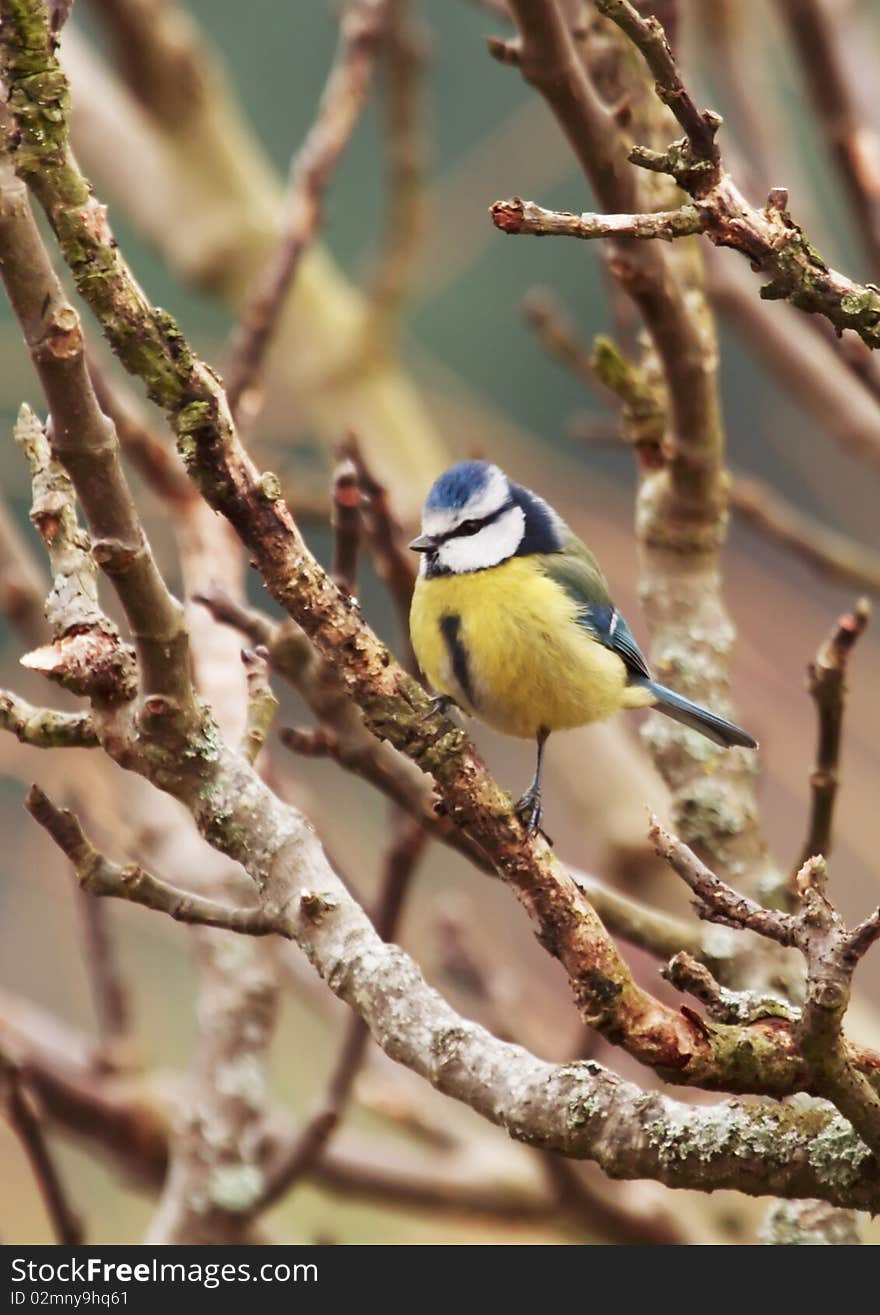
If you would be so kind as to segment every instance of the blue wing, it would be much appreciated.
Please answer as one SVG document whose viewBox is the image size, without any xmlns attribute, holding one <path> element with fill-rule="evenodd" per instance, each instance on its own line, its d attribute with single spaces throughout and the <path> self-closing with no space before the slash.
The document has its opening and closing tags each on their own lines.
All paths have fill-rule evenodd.
<svg viewBox="0 0 880 1315">
<path fill-rule="evenodd" d="M 594 558 L 579 540 L 573 539 L 566 551 L 546 555 L 543 560 L 544 569 L 572 598 L 578 608 L 578 620 L 598 641 L 621 656 L 633 680 L 651 677 L 646 660 L 624 618 L 611 603 L 604 578 Z"/>
<path fill-rule="evenodd" d="M 581 623 L 589 629 L 601 643 L 619 655 L 633 677 L 645 677 L 650 679 L 650 673 L 646 660 L 622 615 L 613 606 L 588 608 L 581 616 Z"/>
<path fill-rule="evenodd" d="M 653 696 L 658 710 L 699 732 L 721 747 L 742 746 L 756 749 L 757 741 L 741 728 L 653 680 L 645 659 L 625 620 L 611 602 L 603 575 L 593 557 L 581 542 L 573 537 L 564 551 L 543 556 L 543 568 L 572 599 L 577 607 L 578 620 L 598 642 L 618 654 L 626 666 L 630 683 L 647 687 Z"/>
</svg>

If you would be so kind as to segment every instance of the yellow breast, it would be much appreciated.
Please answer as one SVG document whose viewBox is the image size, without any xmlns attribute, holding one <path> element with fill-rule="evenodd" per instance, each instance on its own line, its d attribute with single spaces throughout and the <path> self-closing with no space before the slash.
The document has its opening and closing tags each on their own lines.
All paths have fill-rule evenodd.
<svg viewBox="0 0 880 1315">
<path fill-rule="evenodd" d="M 575 601 L 540 569 L 535 558 L 519 557 L 481 572 L 418 579 L 414 593 L 411 614 L 411 638 L 419 664 L 434 689 L 453 698 L 462 708 L 506 734 L 532 739 L 542 726 L 551 731 L 567 729 L 607 717 L 632 701 L 624 663 L 617 655 L 593 639 L 578 619 Z"/>
</svg>

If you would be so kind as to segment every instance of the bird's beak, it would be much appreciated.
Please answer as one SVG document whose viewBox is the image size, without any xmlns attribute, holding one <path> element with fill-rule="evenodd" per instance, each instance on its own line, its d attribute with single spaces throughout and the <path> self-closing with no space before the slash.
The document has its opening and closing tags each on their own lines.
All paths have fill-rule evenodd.
<svg viewBox="0 0 880 1315">
<path fill-rule="evenodd" d="M 414 551 L 420 553 L 429 552 L 436 546 L 436 542 L 434 538 L 427 534 L 422 534 L 409 543 L 409 548 Z"/>
</svg>

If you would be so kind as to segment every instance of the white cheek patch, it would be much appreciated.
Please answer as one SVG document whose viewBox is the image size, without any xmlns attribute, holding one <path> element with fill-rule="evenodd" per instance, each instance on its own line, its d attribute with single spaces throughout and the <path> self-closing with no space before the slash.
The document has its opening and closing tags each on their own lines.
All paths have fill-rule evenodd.
<svg viewBox="0 0 880 1315">
<path fill-rule="evenodd" d="M 441 536 L 466 520 L 480 520 L 496 511 L 509 500 L 509 483 L 507 478 L 498 466 L 490 466 L 487 472 L 487 481 L 485 487 L 472 497 L 463 508 L 455 512 L 445 508 L 424 510 L 422 521 L 422 532 L 432 536 Z"/>
<path fill-rule="evenodd" d="M 437 550 L 436 559 L 441 568 L 455 574 L 482 570 L 501 563 L 514 555 L 523 537 L 525 524 L 525 515 L 521 507 L 515 505 L 474 535 L 464 536 L 450 539 Z"/>
</svg>

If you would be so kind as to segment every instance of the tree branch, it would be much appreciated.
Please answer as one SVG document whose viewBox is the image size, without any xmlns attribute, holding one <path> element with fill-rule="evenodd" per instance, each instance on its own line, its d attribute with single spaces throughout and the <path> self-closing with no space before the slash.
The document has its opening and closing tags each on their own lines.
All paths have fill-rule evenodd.
<svg viewBox="0 0 880 1315">
<path fill-rule="evenodd" d="M 791 43 L 798 56 L 799 70 L 803 77 L 826 144 L 848 196 L 866 252 L 874 270 L 880 269 L 880 139 L 871 125 L 862 121 L 853 99 L 830 16 L 822 0 L 776 0 L 776 6 L 786 26 Z"/>
<path fill-rule="evenodd" d="M 422 76 L 426 59 L 425 39 L 414 20 L 411 0 L 387 0 L 387 31 L 384 43 L 384 109 L 388 180 L 387 220 L 384 225 L 378 264 L 373 277 L 365 332 L 368 353 L 387 342 L 404 305 L 410 280 L 414 272 L 425 225 L 425 148 L 423 140 Z"/>
<path fill-rule="evenodd" d="M 83 221 L 85 185 L 64 145 L 63 125 L 45 113 L 40 80 L 23 80 L 13 58 L 11 82 L 22 130 L 17 160 L 41 196 L 84 295 L 97 314 L 124 363 L 147 379 L 151 392 L 166 409 L 190 469 L 211 505 L 227 514 L 262 571 L 270 591 L 308 635 L 323 656 L 336 662 L 343 689 L 358 703 L 369 727 L 434 774 L 448 814 L 485 850 L 540 929 L 545 946 L 563 962 L 583 1018 L 672 1080 L 711 1087 L 781 1094 L 800 1086 L 805 1066 L 784 1027 L 723 1028 L 696 1023 L 658 1001 L 637 984 L 583 893 L 540 837 L 527 840 L 510 805 L 460 731 L 430 710 L 425 693 L 401 670 L 309 554 L 279 495 L 277 478 L 259 474 L 241 448 L 214 377 L 190 351 L 175 326 L 145 302 L 103 226 L 96 239 Z M 128 765 L 184 801 L 209 841 L 248 868 L 263 895 L 278 897 L 297 936 L 333 981 L 341 975 L 335 949 L 332 964 L 320 952 L 331 944 L 330 929 L 357 918 L 335 878 L 303 818 L 273 797 L 240 756 L 231 753 L 214 732 L 191 735 L 162 758 L 144 754 L 124 733 L 111 748 Z M 338 988 L 346 999 L 356 980 L 358 1007 L 381 1033 L 387 1020 L 367 1006 L 375 973 L 381 977 L 382 951 L 370 949 L 367 981 L 354 972 L 349 941 Z M 5 46 L 18 50 L 15 22 L 2 28 Z M 37 0 L 26 0 L 31 19 L 43 12 Z M 89 277 L 83 278 L 83 249 L 90 251 Z M 52 82 L 52 109 L 57 109 L 58 81 Z"/>
<path fill-rule="evenodd" d="M 416 573 L 412 561 L 413 554 L 407 551 L 400 523 L 395 515 L 388 489 L 376 476 L 366 459 L 356 435 L 350 434 L 343 448 L 355 466 L 360 490 L 364 500 L 362 514 L 375 568 L 389 592 L 396 614 L 402 642 L 407 656 L 404 664 L 413 676 L 418 672 L 417 664 L 413 655 L 409 635 L 409 614 Z"/>
<path fill-rule="evenodd" d="M 663 251 L 652 243 L 637 243 L 612 236 L 608 245 L 616 279 L 640 310 L 661 361 L 669 396 L 673 436 L 669 460 L 670 501 L 677 516 L 690 524 L 692 534 L 705 523 L 714 523 L 723 493 L 720 468 L 723 441 L 714 370 L 705 350 L 704 333 L 677 279 L 672 279 Z M 520 67 L 523 77 L 543 95 L 568 140 L 601 205 L 606 211 L 631 214 L 638 209 L 637 176 L 626 166 L 611 110 L 602 102 L 585 71 L 581 50 L 577 49 L 556 0 L 511 0 L 510 9 L 519 30 L 521 46 Z"/>
<path fill-rule="evenodd" d="M 560 235 L 586 240 L 613 236 L 670 241 L 703 232 L 704 221 L 694 206 L 685 206 L 677 210 L 637 214 L 595 214 L 586 212 L 579 215 L 545 209 L 533 202 L 514 197 L 508 200 L 495 202 L 489 209 L 495 227 L 509 235 Z"/>
<path fill-rule="evenodd" d="M 91 717 L 84 713 L 68 713 L 46 708 L 37 708 L 10 691 L 0 691 L 0 729 L 14 733 L 21 743 L 44 749 L 75 747 L 96 747 L 99 742 L 96 727 Z"/>
<path fill-rule="evenodd" d="M 771 541 L 787 549 L 805 562 L 821 575 L 852 587 L 880 594 L 880 554 L 851 538 L 806 515 L 783 499 L 767 485 L 751 476 L 740 476 L 734 479 L 731 488 L 731 507 L 737 517 L 757 530 Z"/>
<path fill-rule="evenodd" d="M 170 595 L 152 557 L 122 472 L 111 425 L 99 408 L 87 373 L 79 317 L 67 300 L 51 266 L 29 206 L 26 190 L 4 167 L 0 181 L 0 244 L 6 254 L 0 272 L 52 412 L 52 454 L 61 461 L 74 483 L 88 523 L 94 557 L 108 575 L 124 609 L 137 650 L 142 697 L 159 696 L 173 701 L 184 715 L 192 715 L 193 695 L 189 674 L 187 636 L 180 604 Z M 111 238 L 104 208 L 94 201 L 84 183 L 78 218 L 91 246 L 101 249 Z M 27 66 L 27 46 L 16 44 L 10 15 L 6 17 L 3 45 L 13 67 L 20 75 Z M 80 271 L 88 280 L 92 277 L 88 259 L 81 256 Z M 133 285 L 131 292 L 138 301 L 144 295 Z M 13 86 L 9 89 L 11 102 L 17 99 Z M 71 198 L 58 201 L 63 209 Z"/>
<path fill-rule="evenodd" d="M 38 786 L 32 785 L 24 805 L 33 817 L 48 833 L 73 865 L 82 888 L 95 896 L 120 898 L 163 913 L 179 922 L 219 928 L 250 936 L 290 935 L 276 916 L 259 907 L 236 908 L 181 890 L 154 876 L 137 865 L 120 866 L 113 863 L 91 845 L 76 818 L 69 810 L 57 808 Z"/>
<path fill-rule="evenodd" d="M 814 1089 L 833 1103 L 875 1153 L 880 1153 L 880 1092 L 855 1060 L 841 1029 L 850 998 L 852 974 L 861 956 L 880 935 L 880 910 L 849 933 L 828 898 L 826 861 L 820 856 L 808 858 L 798 874 L 796 885 L 801 909 L 795 914 L 766 909 L 722 883 L 682 842 L 668 834 L 652 817 L 651 834 L 658 851 L 697 895 L 700 916 L 722 925 L 751 930 L 784 946 L 796 946 L 804 957 L 807 974 L 805 1001 L 795 1031 L 809 1066 Z"/>
<path fill-rule="evenodd" d="M 331 524 L 333 535 L 333 561 L 330 576 L 342 591 L 352 597 L 357 597 L 357 566 L 362 534 L 362 524 L 360 506 L 361 495 L 357 471 L 352 461 L 346 456 L 340 455 L 333 477 Z"/>
<path fill-rule="evenodd" d="M 80 920 L 84 966 L 88 975 L 101 1045 L 101 1059 L 103 1064 L 112 1068 L 122 1065 L 131 1058 L 131 1012 L 128 992 L 115 955 L 111 930 L 106 921 L 106 907 L 86 889 L 80 888 L 76 891 Z"/>
<path fill-rule="evenodd" d="M 44 612 L 44 603 L 47 587 L 44 577 L 6 506 L 0 500 L 0 612 L 30 647 L 41 645 L 47 639 L 47 628 Z"/>
<path fill-rule="evenodd" d="M 302 255 L 317 235 L 321 219 L 323 196 L 365 105 L 372 78 L 376 52 L 385 26 L 387 0 L 352 0 L 342 19 L 337 53 L 313 124 L 303 144 L 291 162 L 288 188 L 283 204 L 283 217 L 278 245 L 240 319 L 229 346 L 224 374 L 230 411 L 237 420 L 244 409 L 251 424 L 260 408 L 260 382 L 266 355 Z"/>
<path fill-rule="evenodd" d="M 144 480 L 157 496 L 179 509 L 192 502 L 198 495 L 172 446 L 146 422 L 134 397 L 103 369 L 93 353 L 86 348 L 89 373 L 98 403 L 104 414 L 112 421 L 123 452 L 130 460 Z"/>
<path fill-rule="evenodd" d="M 271 688 L 268 676 L 268 651 L 261 646 L 254 650 L 246 649 L 241 652 L 247 679 L 247 722 L 241 751 L 250 763 L 254 763 L 266 742 L 270 728 L 278 707 L 278 701 Z"/>
<path fill-rule="evenodd" d="M 361 1016 L 354 1012 L 348 1021 L 341 1047 L 319 1107 L 290 1145 L 283 1147 L 268 1175 L 261 1203 L 263 1208 L 282 1198 L 297 1183 L 310 1174 L 322 1158 L 344 1114 L 366 1055 L 370 1037 L 369 1029 Z M 374 922 L 377 934 L 385 943 L 394 940 L 406 895 L 426 844 L 425 831 L 420 827 L 408 823 L 403 826 L 389 848 Z"/>
<path fill-rule="evenodd" d="M 0 1053 L 0 1090 L 10 1126 L 20 1141 L 28 1160 L 51 1222 L 58 1244 L 69 1246 L 81 1245 L 84 1239 L 82 1221 L 70 1203 L 65 1186 L 43 1133 L 41 1122 L 31 1096 L 16 1065 Z"/>
<path fill-rule="evenodd" d="M 769 278 L 759 294 L 766 299 L 786 299 L 804 311 L 825 316 L 838 330 L 853 329 L 870 348 L 880 346 L 880 292 L 829 268 L 787 211 L 788 195 L 784 189 L 773 189 L 763 210 L 752 207 L 722 164 L 713 140 L 721 120 L 709 110 L 700 114 L 685 87 L 658 21 L 641 17 L 628 0 L 595 0 L 597 9 L 620 27 L 643 55 L 655 78 L 658 97 L 668 106 L 687 135 L 663 152 L 636 146 L 629 156 L 632 162 L 650 170 L 669 174 L 691 196 L 704 223 L 704 232 L 715 245 L 733 247 L 748 258 L 753 267 Z"/>
<path fill-rule="evenodd" d="M 839 339 L 831 325 L 821 319 L 806 319 L 789 305 L 772 306 L 755 297 L 750 272 L 741 264 L 729 261 L 721 252 L 712 252 L 709 264 L 712 302 L 739 336 L 743 344 L 760 364 L 773 372 L 801 411 L 818 422 L 854 458 L 880 467 L 880 407 L 871 372 L 859 374 L 849 367 L 845 348 L 848 338 L 859 348 L 861 362 L 876 368 L 878 363 L 870 349 L 849 334 Z"/>
<path fill-rule="evenodd" d="M 849 656 L 855 644 L 867 626 L 871 610 L 866 600 L 861 600 L 851 612 L 842 615 L 808 667 L 807 687 L 816 707 L 818 722 L 818 739 L 815 764 L 810 780 L 812 796 L 808 832 L 798 865 L 798 870 L 812 857 L 819 855 L 827 858 L 831 850 L 833 817 L 838 785 L 838 774 Z"/>
</svg>

